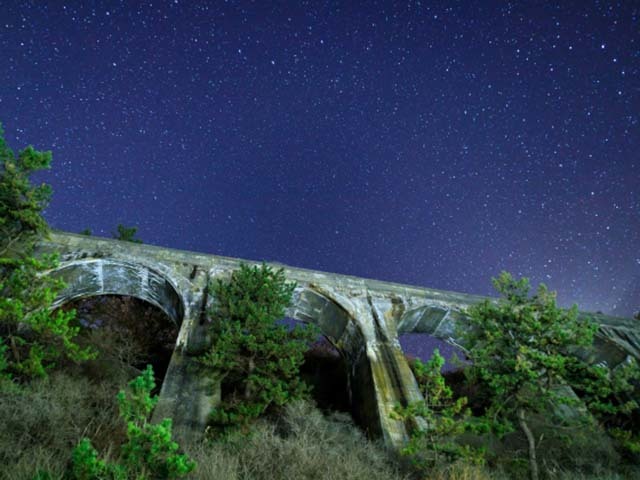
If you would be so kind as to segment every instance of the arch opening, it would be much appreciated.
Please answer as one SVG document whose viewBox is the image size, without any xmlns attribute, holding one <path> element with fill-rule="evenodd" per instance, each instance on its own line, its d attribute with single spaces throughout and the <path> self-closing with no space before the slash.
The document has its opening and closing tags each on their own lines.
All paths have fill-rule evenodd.
<svg viewBox="0 0 640 480">
<path fill-rule="evenodd" d="M 351 409 L 349 395 L 349 388 L 345 358 L 328 337 L 321 332 L 305 353 L 304 361 L 300 369 L 301 378 L 312 388 L 311 395 L 317 406 L 324 411 L 334 411 L 350 413 Z M 291 330 L 297 326 L 309 323 L 289 317 L 285 318 L 277 322 Z"/>
<path fill-rule="evenodd" d="M 314 399 L 321 409 L 348 413 L 360 426 L 365 427 L 364 422 L 359 418 L 357 409 L 354 403 L 348 360 L 344 351 L 337 347 L 338 342 L 343 338 L 351 322 L 348 312 L 334 301 L 323 294 L 315 290 L 311 284 L 296 289 L 292 301 L 292 306 L 288 311 L 288 317 L 291 322 L 299 322 L 316 324 L 322 334 L 306 353 L 301 372 L 314 388 Z"/>
<path fill-rule="evenodd" d="M 124 382 L 140 373 L 149 364 L 153 367 L 156 384 L 154 393 L 158 393 L 163 382 L 175 346 L 179 328 L 167 315 L 164 311 L 147 301 L 132 296 L 116 295 L 99 295 L 79 298 L 67 302 L 59 308 L 66 310 L 74 309 L 76 313 L 76 323 L 81 327 L 77 342 L 84 346 L 89 346 L 98 353 L 97 358 L 86 362 L 77 367 L 84 375 L 97 380 L 107 377 Z"/>
<path fill-rule="evenodd" d="M 50 275 L 63 280 L 66 286 L 54 303 L 52 308 L 75 309 L 78 313 L 78 324 L 82 329 L 80 340 L 85 343 L 99 345 L 105 358 L 111 358 L 112 364 L 122 366 L 119 376 L 126 377 L 134 376 L 149 363 L 153 366 L 156 379 L 156 391 L 161 388 L 178 336 L 185 310 L 182 299 L 173 285 L 164 275 L 142 264 L 112 259 L 98 258 L 70 262 L 51 272 Z M 109 372 L 110 363 L 97 359 L 85 365 L 88 370 L 103 368 Z M 88 372 L 100 378 L 99 371 Z"/>
<path fill-rule="evenodd" d="M 320 398 L 316 400 L 321 406 L 341 412 L 347 412 L 356 424 L 364 431 L 369 433 L 375 430 L 379 422 L 375 412 L 375 399 L 362 393 L 373 390 L 370 381 L 371 373 L 366 362 L 358 362 L 359 367 L 353 364 L 358 359 L 359 349 L 354 350 L 353 335 L 357 335 L 358 330 L 353 328 L 353 322 L 348 312 L 336 302 L 321 292 L 316 290 L 313 285 L 305 285 L 295 290 L 291 307 L 287 313 L 289 317 L 297 321 L 312 323 L 318 326 L 324 337 L 323 341 L 312 349 L 304 367 L 306 373 L 315 377 L 315 381 L 319 382 L 317 389 Z"/>
<path fill-rule="evenodd" d="M 435 349 L 439 350 L 440 355 L 444 357 L 445 362 L 442 369 L 442 373 L 448 386 L 452 389 L 455 397 L 466 396 L 473 411 L 479 413 L 484 411 L 485 406 L 476 386 L 468 383 L 465 376 L 464 367 L 470 363 L 462 348 L 456 344 L 456 328 L 464 319 L 461 313 L 438 306 L 429 305 L 407 311 L 402 317 L 398 327 L 400 344 L 410 367 L 417 358 L 423 362 L 429 361 Z"/>
<path fill-rule="evenodd" d="M 480 402 L 478 402 L 473 389 L 466 380 L 464 368 L 469 362 L 464 352 L 461 348 L 442 339 L 425 333 L 403 333 L 398 337 L 406 359 L 410 366 L 418 359 L 425 363 L 430 360 L 435 349 L 437 349 L 445 362 L 442 368 L 441 372 L 444 377 L 447 384 L 453 391 L 455 397 L 466 396 L 470 402 L 470 406 L 477 411 L 483 410 Z"/>
<path fill-rule="evenodd" d="M 181 298 L 173 284 L 163 274 L 141 264 L 109 259 L 90 259 L 67 264 L 51 272 L 50 275 L 63 280 L 67 286 L 54 303 L 54 309 L 72 300 L 99 295 L 118 295 L 135 297 L 148 302 L 160 309 L 179 327 L 184 316 L 184 306 Z"/>
<path fill-rule="evenodd" d="M 444 373 L 449 373 L 460 369 L 461 365 L 457 362 L 466 362 L 466 357 L 462 349 L 440 338 L 424 333 L 417 333 L 404 333 L 399 335 L 399 340 L 407 361 L 411 362 L 418 359 L 424 362 L 429 361 L 434 351 L 438 349 L 439 353 L 444 357 L 445 363 L 442 369 Z"/>
</svg>

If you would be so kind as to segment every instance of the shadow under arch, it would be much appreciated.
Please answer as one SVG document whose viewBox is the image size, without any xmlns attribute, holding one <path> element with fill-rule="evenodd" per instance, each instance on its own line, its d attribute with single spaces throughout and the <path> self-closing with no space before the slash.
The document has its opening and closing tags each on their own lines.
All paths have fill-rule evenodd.
<svg viewBox="0 0 640 480">
<path fill-rule="evenodd" d="M 313 397 L 318 407 L 324 410 L 350 412 L 355 419 L 347 365 L 347 357 L 339 341 L 343 335 L 350 321 L 349 314 L 336 302 L 309 286 L 300 286 L 294 291 L 290 306 L 286 311 L 286 316 L 283 322 L 291 328 L 294 323 L 312 324 L 319 329 L 320 335 L 310 346 L 305 355 L 305 360 L 300 368 L 300 375 L 313 386 Z"/>
<path fill-rule="evenodd" d="M 289 317 L 299 321 L 316 325 L 324 335 L 338 351 L 342 353 L 338 345 L 350 322 L 350 317 L 349 313 L 333 300 L 318 292 L 309 287 L 298 287 L 294 292 L 291 303 L 291 307 L 287 309 L 286 314 Z"/>
<path fill-rule="evenodd" d="M 346 373 L 348 400 L 352 417 L 370 438 L 382 438 L 385 434 L 376 394 L 375 376 L 374 367 L 367 358 L 366 349 L 366 340 L 358 323 L 345 308 L 335 300 L 320 292 L 315 290 L 312 285 L 298 287 L 295 291 L 292 300 L 291 306 L 287 311 L 287 316 L 303 322 L 315 324 L 338 352 L 344 361 Z"/>
<path fill-rule="evenodd" d="M 179 329 L 182 323 L 185 311 L 184 302 L 175 286 L 161 273 L 142 264 L 110 259 L 90 259 L 71 262 L 50 271 L 48 275 L 63 280 L 67 287 L 60 293 L 52 305 L 53 309 L 58 308 L 70 301 L 88 297 L 110 295 L 117 295 L 134 297 L 150 303 L 163 311 Z"/>
<path fill-rule="evenodd" d="M 456 330 L 466 323 L 466 317 L 462 312 L 441 306 L 428 305 L 415 308 L 404 312 L 397 325 L 397 331 L 399 335 L 414 334 L 424 334 L 447 343 L 447 344 L 457 348 L 463 347 Z"/>
</svg>

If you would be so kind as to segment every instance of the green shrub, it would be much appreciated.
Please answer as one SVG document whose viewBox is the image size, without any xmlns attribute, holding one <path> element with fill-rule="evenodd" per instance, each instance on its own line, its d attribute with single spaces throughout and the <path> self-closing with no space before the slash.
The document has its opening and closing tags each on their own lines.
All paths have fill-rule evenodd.
<svg viewBox="0 0 640 480">
<path fill-rule="evenodd" d="M 72 465 L 70 469 L 70 480 L 78 480 L 171 479 L 183 477 L 195 468 L 195 463 L 185 455 L 178 453 L 178 444 L 171 440 L 171 419 L 165 419 L 159 424 L 151 424 L 148 420 L 157 401 L 157 397 L 152 397 L 151 392 L 155 386 L 152 366 L 148 366 L 142 374 L 130 382 L 128 391 L 120 391 L 117 397 L 120 409 L 120 415 L 127 425 L 127 441 L 122 447 L 119 462 L 111 463 L 99 459 L 96 451 L 88 439 L 83 439 L 75 448 L 72 455 Z"/>
<path fill-rule="evenodd" d="M 123 241 L 128 241 L 134 243 L 140 243 L 138 244 L 144 243 L 139 239 L 135 238 L 137 231 L 137 227 L 127 227 L 119 223 L 117 227 L 117 232 L 112 235 L 112 237 L 118 240 Z"/>
<path fill-rule="evenodd" d="M 45 376 L 48 370 L 60 360 L 66 358 L 77 362 L 93 357 L 90 350 L 80 348 L 75 339 L 80 329 L 72 324 L 74 313 L 61 311 L 52 312 L 50 308 L 57 295 L 64 287 L 63 281 L 40 274 L 57 266 L 57 259 L 55 255 L 34 256 L 36 240 L 48 234 L 49 229 L 42 215 L 51 197 L 51 188 L 46 184 L 32 186 L 29 178 L 31 174 L 50 167 L 51 152 L 38 152 L 30 146 L 19 152 L 17 157 L 7 145 L 0 127 L 0 340 L 3 347 L 2 367 L 6 375 L 22 380 Z"/>
<path fill-rule="evenodd" d="M 288 480 L 292 479 L 309 480 L 314 479 L 355 480 L 409 480 L 409 472 L 403 473 L 392 452 L 385 449 L 381 442 L 370 442 L 354 424 L 349 416 L 344 414 L 324 414 L 309 401 L 299 400 L 287 403 L 278 414 L 261 418 L 252 424 L 251 435 L 231 435 L 226 442 L 212 441 L 198 445 L 186 445 L 188 451 L 198 461 L 198 467 L 192 474 L 194 480 L 222 479 L 227 480 Z"/>
<path fill-rule="evenodd" d="M 222 382 L 222 402 L 210 412 L 211 432 L 221 435 L 240 427 L 247 430 L 249 424 L 272 406 L 280 406 L 308 394 L 309 388 L 300 378 L 299 370 L 304 360 L 304 353 L 319 334 L 314 326 L 296 327 L 291 331 L 275 322 L 283 317 L 296 284 L 286 282 L 283 269 L 275 271 L 265 264 L 259 268 L 241 264 L 228 281 L 218 280 L 210 286 L 210 292 L 215 298 L 214 307 L 210 310 L 212 346 L 200 359 L 205 371 L 217 382 Z"/>
<path fill-rule="evenodd" d="M 483 450 L 459 443 L 458 439 L 464 432 L 476 429 L 470 420 L 471 412 L 467 407 L 467 397 L 453 398 L 453 391 L 446 384 L 441 372 L 444 365 L 444 358 L 436 348 L 429 361 L 425 364 L 418 358 L 409 363 L 425 400 L 412 403 L 405 407 L 398 405 L 394 407 L 392 417 L 403 420 L 411 419 L 415 425 L 417 417 L 425 421 L 426 428 L 414 428 L 411 433 L 409 442 L 400 452 L 410 457 L 414 465 L 421 471 L 427 472 L 435 467 L 454 462 L 459 459 L 482 465 L 484 461 Z"/>
</svg>

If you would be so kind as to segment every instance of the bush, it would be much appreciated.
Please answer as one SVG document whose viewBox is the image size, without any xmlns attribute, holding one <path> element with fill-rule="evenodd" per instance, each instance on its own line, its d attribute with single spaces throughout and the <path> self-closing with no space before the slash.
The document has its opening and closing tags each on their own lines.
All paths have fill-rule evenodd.
<svg viewBox="0 0 640 480">
<path fill-rule="evenodd" d="M 171 419 L 165 419 L 159 424 L 150 424 L 148 420 L 157 401 L 157 397 L 152 397 L 151 392 L 155 387 L 153 368 L 149 366 L 142 374 L 130 382 L 128 391 L 120 391 L 117 397 L 121 416 L 127 426 L 127 442 L 122 446 L 119 462 L 111 463 L 101 460 L 88 439 L 82 439 L 73 451 L 70 480 L 122 480 L 132 478 L 139 480 L 152 479 L 171 479 L 183 477 L 195 468 L 195 463 L 185 455 L 178 453 L 178 445 L 171 440 Z"/>
<path fill-rule="evenodd" d="M 38 470 L 48 471 L 54 474 L 62 475 L 73 447 L 84 436 L 88 437 L 104 451 L 114 450 L 124 439 L 126 431 L 117 417 L 117 404 L 114 396 L 117 386 L 108 383 L 99 385 L 92 384 L 87 378 L 69 376 L 66 372 L 54 372 L 46 378 L 34 380 L 28 384 L 5 391 L 0 395 L 0 440 L 0 478 L 31 480 Z"/>
<path fill-rule="evenodd" d="M 296 284 L 286 282 L 283 269 L 275 271 L 265 264 L 259 268 L 241 264 L 228 281 L 218 280 L 209 287 L 215 299 L 214 307 L 210 310 L 212 347 L 199 359 L 207 373 L 216 381 L 222 382 L 222 403 L 211 411 L 211 432 L 215 434 L 225 434 L 233 429 L 242 428 L 246 430 L 251 422 L 266 412 L 269 407 L 280 406 L 308 394 L 309 388 L 300 378 L 299 370 L 304 360 L 304 353 L 319 334 L 314 326 L 298 327 L 289 332 L 285 326 L 276 324 L 284 315 Z"/>
<path fill-rule="evenodd" d="M 445 465 L 461 459 L 480 465 L 484 463 L 483 450 L 460 444 L 458 440 L 463 433 L 475 429 L 473 423 L 469 421 L 472 412 L 467 408 L 467 397 L 461 397 L 454 399 L 452 390 L 446 383 L 442 373 L 444 358 L 439 354 L 439 350 L 435 349 L 429 361 L 425 363 L 416 358 L 410 364 L 425 400 L 413 403 L 405 407 L 396 404 L 392 417 L 403 420 L 411 419 L 416 426 L 411 434 L 409 443 L 402 449 L 401 453 L 410 456 L 413 463 L 419 470 L 427 472 L 437 466 Z M 425 428 L 418 428 L 416 424 L 417 417 L 425 421 Z"/>
<path fill-rule="evenodd" d="M 213 441 L 198 445 L 187 445 L 186 450 L 198 461 L 198 467 L 192 476 L 196 480 L 224 479 L 229 480 L 287 480 L 291 479 L 310 480 L 320 479 L 351 480 L 409 480 L 409 474 L 401 471 L 392 453 L 386 450 L 382 444 L 369 442 L 347 415 L 325 415 L 309 401 L 297 400 L 286 405 L 279 416 L 266 417 L 255 422 L 249 436 L 231 435 L 226 442 Z"/>
</svg>

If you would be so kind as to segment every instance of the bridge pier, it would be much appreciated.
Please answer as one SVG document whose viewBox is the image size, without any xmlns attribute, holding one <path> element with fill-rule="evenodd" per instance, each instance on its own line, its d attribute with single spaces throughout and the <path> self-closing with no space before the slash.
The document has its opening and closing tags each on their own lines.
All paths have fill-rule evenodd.
<svg viewBox="0 0 640 480">
<path fill-rule="evenodd" d="M 208 417 L 212 408 L 220 402 L 220 382 L 215 382 L 210 378 L 201 374 L 201 368 L 197 361 L 197 354 L 202 352 L 206 342 L 205 329 L 194 317 L 183 321 L 179 338 L 181 342 L 177 344 L 172 355 L 160 392 L 158 402 L 155 407 L 152 416 L 152 422 L 159 423 L 165 418 L 172 418 L 173 438 L 180 444 L 196 444 L 202 440 L 208 421 Z"/>
<path fill-rule="evenodd" d="M 195 444 L 202 440 L 208 423 L 208 418 L 212 408 L 221 402 L 221 387 L 220 382 L 202 374 L 202 369 L 197 360 L 197 356 L 203 353 L 208 346 L 205 313 L 209 303 L 207 292 L 210 277 L 208 271 L 193 269 L 191 277 L 193 295 L 186 297 L 189 299 L 176 344 L 161 389 L 158 401 L 152 415 L 152 422 L 159 423 L 165 418 L 172 418 L 173 438 L 180 444 Z"/>
<path fill-rule="evenodd" d="M 338 343 L 345 353 L 349 369 L 348 376 L 353 416 L 371 438 L 382 438 L 386 445 L 393 448 L 400 448 L 408 441 L 411 425 L 406 422 L 392 418 L 391 414 L 396 405 L 406 405 L 423 399 L 416 381 L 413 375 L 400 345 L 394 323 L 382 312 L 390 312 L 390 301 L 373 300 L 370 296 L 364 295 L 355 301 L 351 299 L 346 307 L 351 313 L 353 320 Z"/>
<path fill-rule="evenodd" d="M 424 332 L 449 341 L 455 341 L 454 325 L 463 319 L 465 310 L 485 297 L 443 291 L 272 264 L 274 268 L 284 267 L 286 279 L 298 284 L 288 316 L 318 325 L 325 336 L 340 350 L 348 365 L 349 388 L 354 416 L 371 436 L 381 436 L 389 447 L 400 447 L 407 439 L 410 426 L 389 416 L 396 404 L 406 405 L 422 398 L 399 343 L 398 333 Z M 54 308 L 76 298 L 110 294 L 136 296 L 159 307 L 181 327 L 178 338 L 154 414 L 154 420 L 173 418 L 176 439 L 192 440 L 202 436 L 210 410 L 220 399 L 220 386 L 199 374 L 194 354 L 206 343 L 202 314 L 207 302 L 206 289 L 209 280 L 235 271 L 244 260 L 61 232 L 57 232 L 38 244 L 38 253 L 56 253 L 60 255 L 60 266 L 48 273 L 63 279 L 69 286 L 54 303 Z M 640 331 L 635 320 L 595 314 L 589 314 L 599 325 L 595 356 L 597 361 L 606 361 L 610 368 L 620 365 L 630 356 L 640 360 Z"/>
<path fill-rule="evenodd" d="M 158 423 L 165 418 L 171 418 L 173 427 L 173 438 L 180 444 L 195 444 L 202 440 L 207 424 L 208 416 L 211 410 L 220 400 L 220 384 L 196 373 L 198 367 L 194 357 L 189 355 L 184 352 L 176 350 L 173 354 L 159 395 L 159 399 L 152 416 L 152 423 Z"/>
</svg>

